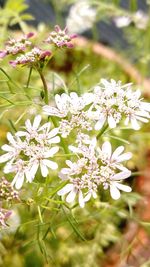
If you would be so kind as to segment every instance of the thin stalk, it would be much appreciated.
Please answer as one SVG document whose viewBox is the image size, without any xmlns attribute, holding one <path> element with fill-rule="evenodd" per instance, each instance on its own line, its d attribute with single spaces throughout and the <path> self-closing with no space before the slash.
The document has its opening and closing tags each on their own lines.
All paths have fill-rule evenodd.
<svg viewBox="0 0 150 267">
<path fill-rule="evenodd" d="M 97 139 L 98 140 L 106 130 L 108 128 L 108 124 L 107 123 L 105 124 L 104 125 L 101 130 L 96 137 Z"/>
<path fill-rule="evenodd" d="M 31 76 L 33 68 L 31 67 L 29 71 L 28 80 L 27 79 L 26 89 L 28 89 L 31 78 Z"/>
<path fill-rule="evenodd" d="M 48 99 L 48 89 L 46 81 L 44 76 L 42 72 L 43 71 L 38 70 L 39 74 L 43 84 L 44 92 L 44 96 L 45 104 L 48 104 L 49 100 Z"/>
</svg>

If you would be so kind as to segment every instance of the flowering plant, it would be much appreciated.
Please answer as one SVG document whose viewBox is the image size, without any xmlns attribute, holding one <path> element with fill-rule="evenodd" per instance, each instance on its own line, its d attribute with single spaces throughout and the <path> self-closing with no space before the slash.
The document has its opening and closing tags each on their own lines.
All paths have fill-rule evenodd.
<svg viewBox="0 0 150 267">
<path fill-rule="evenodd" d="M 28 39 L 35 36 L 32 32 L 16 40 L 11 38 L 6 44 L 5 48 L 0 52 L 1 62 L 2 64 L 5 57 L 9 57 L 10 68 L 12 67 L 13 71 L 29 68 L 29 76 L 27 80 L 27 84 L 24 89 L 24 94 L 27 98 L 29 102 L 28 109 L 31 115 L 26 116 L 25 122 L 17 128 L 11 121 L 13 132 L 7 131 L 7 143 L 1 146 L 0 164 L 2 164 L 2 177 L 5 173 L 5 178 L 1 178 L 0 189 L 0 199 L 1 203 L 0 216 L 0 226 L 3 230 L 9 228 L 9 220 L 13 212 L 13 208 L 16 203 L 24 204 L 30 207 L 35 204 L 41 225 L 44 225 L 44 217 L 47 210 L 51 213 L 62 209 L 65 215 L 67 210 L 71 211 L 82 208 L 81 213 L 89 205 L 93 205 L 99 211 L 101 207 L 97 203 L 109 205 L 113 200 L 119 202 L 121 197 L 120 191 L 124 191 L 123 196 L 132 191 L 128 178 L 131 176 L 130 164 L 132 156 L 127 147 L 113 143 L 111 137 L 107 134 L 118 129 L 122 131 L 126 129 L 139 130 L 143 123 L 148 123 L 150 116 L 150 103 L 145 102 L 141 96 L 141 90 L 133 90 L 131 83 L 124 84 L 120 81 L 102 79 L 90 88 L 81 93 L 76 90 L 69 89 L 63 81 L 65 91 L 58 87 L 57 93 L 50 91 L 49 85 L 45 78 L 45 70 L 55 58 L 56 54 L 65 49 L 73 48 L 73 39 L 77 36 L 68 34 L 67 27 L 63 30 L 58 26 L 50 33 L 48 39 L 44 38 L 40 45 L 35 44 Z M 29 86 L 34 73 L 38 74 L 43 84 L 43 88 L 38 97 L 29 94 L 29 89 L 36 89 Z M 27 111 L 16 119 L 20 123 Z M 106 194 L 106 202 L 101 201 L 102 196 Z M 31 111 L 30 104 L 34 104 L 34 110 Z M 43 238 L 46 238 L 49 228 L 45 232 Z M 1 69 L 5 75 L 5 69 Z M 30 118 L 33 112 L 35 116 Z M 119 141 L 125 141 L 121 137 Z M 71 221 L 72 226 L 78 232 L 74 226 Z"/>
</svg>

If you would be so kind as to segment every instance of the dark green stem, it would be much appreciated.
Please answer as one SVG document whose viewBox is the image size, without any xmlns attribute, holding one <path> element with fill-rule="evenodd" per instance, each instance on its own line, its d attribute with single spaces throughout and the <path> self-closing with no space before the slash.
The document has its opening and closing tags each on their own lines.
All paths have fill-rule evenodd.
<svg viewBox="0 0 150 267">
<path fill-rule="evenodd" d="M 31 78 L 31 76 L 33 68 L 31 67 L 29 71 L 28 80 L 27 79 L 26 89 L 28 89 Z"/>
<path fill-rule="evenodd" d="M 38 70 L 39 74 L 43 84 L 44 92 L 44 98 L 45 104 L 48 104 L 49 101 L 48 96 L 48 89 L 46 81 L 44 76 L 41 70 Z"/>
</svg>

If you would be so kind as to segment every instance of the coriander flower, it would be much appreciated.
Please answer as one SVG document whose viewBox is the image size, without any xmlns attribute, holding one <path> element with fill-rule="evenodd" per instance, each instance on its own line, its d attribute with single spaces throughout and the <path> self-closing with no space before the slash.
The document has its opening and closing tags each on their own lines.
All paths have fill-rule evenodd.
<svg viewBox="0 0 150 267">
<path fill-rule="evenodd" d="M 35 34 L 31 32 L 30 33 L 22 37 L 17 40 L 13 39 L 11 39 L 8 41 L 6 43 L 5 49 L 2 51 L 0 51 L 0 58 L 4 58 L 7 55 L 12 54 L 10 55 L 15 55 L 21 52 L 24 52 L 26 48 L 32 45 L 32 44 L 28 39 L 32 37 Z"/>
<path fill-rule="evenodd" d="M 8 140 L 10 144 L 2 146 L 3 150 L 9 151 L 0 157 L 0 162 L 7 162 L 4 168 L 4 173 L 15 173 L 15 176 L 11 185 L 15 185 L 17 189 L 21 188 L 25 179 L 26 181 L 31 183 L 35 177 L 38 168 L 40 168 L 42 176 L 45 177 L 49 174 L 49 169 L 55 170 L 58 166 L 51 158 L 58 152 L 59 148 L 58 146 L 52 146 L 60 142 L 59 136 L 57 136 L 58 132 L 58 128 L 53 128 L 55 129 L 50 130 L 51 126 L 50 122 L 44 124 L 44 125 L 40 126 L 41 116 L 37 115 L 34 120 L 32 125 L 29 119 L 25 122 L 25 126 L 23 131 L 19 131 L 13 136 L 9 134 L 9 138 Z M 17 143 L 18 139 L 20 141 Z"/>
<path fill-rule="evenodd" d="M 95 100 L 93 101 L 93 105 L 89 111 L 89 117 L 96 121 L 95 130 L 100 130 L 107 121 L 110 128 L 115 128 L 118 123 L 123 119 L 126 125 L 130 124 L 133 129 L 137 130 L 141 127 L 138 121 L 145 122 L 145 123 L 149 121 L 150 116 L 149 111 L 150 113 L 150 103 L 144 103 L 140 97 L 141 93 L 139 90 L 133 92 L 131 89 L 131 84 L 122 85 L 120 81 L 118 82 L 112 80 L 109 83 L 106 79 L 102 79 L 100 84 L 94 88 Z"/>
<path fill-rule="evenodd" d="M 63 31 L 57 24 L 55 27 L 55 30 L 51 32 L 49 36 L 46 40 L 45 42 L 48 43 L 53 44 L 57 47 L 64 47 L 71 48 L 73 47 L 72 40 L 73 39 L 77 37 L 77 36 L 78 35 L 74 34 L 69 35 L 68 32 L 67 28 L 66 27 Z"/>
<path fill-rule="evenodd" d="M 59 131 L 62 136 L 64 138 L 68 136 L 72 130 L 73 129 L 78 128 L 87 129 L 88 131 L 92 129 L 88 118 L 88 114 L 87 111 L 84 111 L 84 108 L 90 104 L 93 100 L 93 94 L 91 93 L 86 93 L 81 96 L 78 96 L 75 92 L 71 92 L 70 95 L 68 95 L 64 93 L 62 95 L 58 95 L 58 93 L 55 97 L 56 107 L 52 107 L 46 104 L 43 108 L 44 113 L 51 116 L 56 116 L 62 119 L 60 122 Z"/>
<path fill-rule="evenodd" d="M 67 195 L 65 200 L 69 203 L 73 203 L 77 196 L 79 203 L 80 207 L 84 207 L 85 203 L 90 200 L 91 197 L 96 198 L 98 189 L 101 184 L 105 190 L 109 189 L 112 198 L 117 200 L 120 196 L 120 190 L 127 192 L 131 191 L 130 187 L 121 183 L 121 181 L 129 177 L 132 173 L 127 168 L 123 166 L 122 162 L 130 159 L 132 155 L 130 152 L 122 154 L 124 147 L 122 146 L 118 147 L 113 153 L 112 150 L 111 145 L 108 141 L 103 144 L 101 149 L 97 146 L 96 139 L 92 139 L 90 144 L 81 143 L 79 147 L 70 146 L 71 151 L 75 152 L 79 159 L 75 163 L 67 159 L 66 163 L 68 167 L 60 170 L 59 177 L 63 180 L 67 180 L 68 184 L 58 191 L 58 195 L 63 196 Z"/>
<path fill-rule="evenodd" d="M 21 65 L 38 66 L 41 62 L 43 63 L 46 59 L 48 57 L 51 55 L 51 52 L 46 50 L 41 50 L 40 48 L 36 47 L 35 46 L 32 50 L 26 53 L 19 56 L 14 60 L 11 60 L 9 63 L 14 67 L 16 67 L 17 65 Z"/>
</svg>

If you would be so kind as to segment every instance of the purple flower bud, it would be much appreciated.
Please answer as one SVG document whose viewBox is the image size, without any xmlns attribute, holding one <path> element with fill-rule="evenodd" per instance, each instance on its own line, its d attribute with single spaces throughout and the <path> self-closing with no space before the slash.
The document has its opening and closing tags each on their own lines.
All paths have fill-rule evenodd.
<svg viewBox="0 0 150 267">
<path fill-rule="evenodd" d="M 0 51 L 0 58 L 4 58 L 7 54 L 7 51 L 3 50 L 5 51 Z"/>
<path fill-rule="evenodd" d="M 52 31 L 49 36 L 45 42 L 54 44 L 55 46 L 60 47 L 65 47 L 72 48 L 73 46 L 72 42 L 71 44 L 72 39 L 76 38 L 78 36 L 75 34 L 69 35 L 68 32 L 68 30 L 66 26 L 63 31 L 57 24 L 55 27 L 55 31 Z"/>
</svg>

